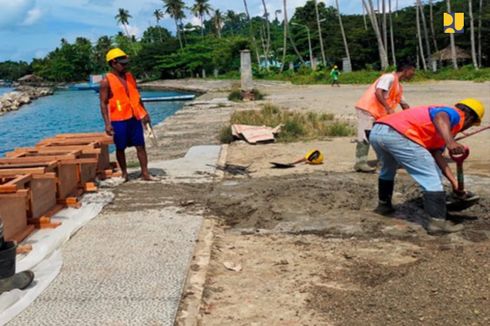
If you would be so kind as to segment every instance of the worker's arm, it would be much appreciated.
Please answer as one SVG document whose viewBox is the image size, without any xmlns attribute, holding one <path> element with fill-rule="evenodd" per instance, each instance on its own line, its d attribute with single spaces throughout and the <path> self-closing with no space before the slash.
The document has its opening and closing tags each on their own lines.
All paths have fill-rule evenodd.
<svg viewBox="0 0 490 326">
<path fill-rule="evenodd" d="M 441 170 L 443 174 L 448 180 L 451 184 L 453 191 L 453 192 L 457 192 L 458 187 L 458 183 L 447 162 L 443 156 L 442 157 L 442 153 L 441 149 L 436 151 L 432 152 L 432 154 L 437 164 Z"/>
<path fill-rule="evenodd" d="M 377 99 L 383 106 L 388 114 L 393 114 L 394 112 L 394 111 L 388 104 L 386 100 L 385 95 L 387 92 L 388 91 L 381 89 L 383 88 L 377 88 L 375 92 L 375 95 Z"/>
<path fill-rule="evenodd" d="M 433 122 L 438 132 L 444 140 L 447 147 L 450 153 L 454 155 L 463 154 L 465 149 L 463 145 L 455 141 L 453 136 L 451 132 L 451 126 L 449 116 L 446 112 L 439 112 L 434 116 Z"/>
<path fill-rule="evenodd" d="M 144 105 L 142 100 L 141 99 L 140 97 L 140 103 L 141 107 L 145 110 L 146 114 L 144 118 L 142 118 L 142 120 L 143 124 L 147 124 L 150 123 L 151 125 L 151 121 L 150 116 L 148 111 Z"/>
<path fill-rule="evenodd" d="M 400 105 L 403 110 L 409 109 L 410 107 L 408 103 L 404 101 L 406 100 L 402 99 L 400 102 Z"/>
<path fill-rule="evenodd" d="M 105 132 L 109 135 L 113 135 L 113 130 L 112 126 L 110 122 L 108 109 L 109 95 L 109 86 L 108 82 L 106 78 L 105 78 L 101 81 L 100 86 L 99 95 L 101 112 L 105 125 Z"/>
</svg>

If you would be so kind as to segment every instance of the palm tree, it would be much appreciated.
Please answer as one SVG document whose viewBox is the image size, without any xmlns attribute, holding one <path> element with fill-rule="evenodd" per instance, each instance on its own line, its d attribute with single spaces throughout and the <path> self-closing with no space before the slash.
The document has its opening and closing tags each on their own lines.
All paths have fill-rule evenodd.
<svg viewBox="0 0 490 326">
<path fill-rule="evenodd" d="M 318 1 L 316 0 L 314 0 L 316 16 L 317 23 L 319 36 L 319 39 L 321 51 L 323 63 L 324 67 L 326 64 L 326 59 L 323 41 L 321 25 L 320 20 L 320 18 L 318 6 Z"/>
<path fill-rule="evenodd" d="M 473 65 L 477 71 L 479 68 L 476 52 L 475 36 L 474 29 L 474 21 L 472 5 L 472 0 L 469 0 L 469 9 L 470 23 L 471 47 Z"/>
<path fill-rule="evenodd" d="M 248 5 L 246 0 L 243 0 L 244 4 L 247 21 L 249 22 L 249 32 L 252 40 L 252 44 L 255 50 L 256 58 L 257 62 L 259 65 L 260 67 L 260 56 L 259 54 L 255 36 L 254 33 L 252 22 L 250 16 L 249 10 L 248 9 Z"/>
<path fill-rule="evenodd" d="M 375 33 L 377 39 L 379 56 L 380 56 L 381 67 L 384 71 L 388 66 L 388 59 L 386 50 L 383 44 L 383 40 L 380 32 L 378 23 L 372 0 L 362 0 L 363 5 L 366 11 L 369 16 L 371 24 Z"/>
<path fill-rule="evenodd" d="M 153 17 L 154 16 L 156 20 L 156 24 L 159 25 L 159 21 L 164 18 L 164 13 L 159 9 L 155 9 L 153 13 Z"/>
<path fill-rule="evenodd" d="M 214 15 L 212 19 L 213 23 L 218 35 L 218 38 L 221 38 L 221 32 L 222 24 L 224 19 L 222 14 L 220 10 L 218 9 L 216 9 L 214 13 Z"/>
<path fill-rule="evenodd" d="M 156 21 L 156 25 L 159 26 L 159 21 L 164 18 L 164 13 L 159 9 L 155 9 L 153 13 L 154 18 L 155 16 Z M 160 42 L 163 42 L 163 38 L 161 29 L 159 29 L 160 38 Z"/>
<path fill-rule="evenodd" d="M 451 53 L 453 65 L 454 69 L 458 69 L 458 66 L 456 53 L 455 40 L 454 33 L 449 33 L 450 39 Z M 451 5 L 450 0 L 446 0 L 447 8 L 447 12 L 451 12 Z"/>
<path fill-rule="evenodd" d="M 421 17 L 422 26 L 423 28 L 425 41 L 427 52 L 427 57 L 428 63 L 431 68 L 432 65 L 432 55 L 430 45 L 429 36 L 425 17 L 423 3 L 419 0 L 417 0 Z"/>
<path fill-rule="evenodd" d="M 133 17 L 129 14 L 129 11 L 123 8 L 119 8 L 118 10 L 118 14 L 115 17 L 116 21 L 123 26 L 126 32 L 126 35 L 129 37 L 127 38 L 131 38 L 127 27 L 129 23 L 129 19 Z"/>
<path fill-rule="evenodd" d="M 195 0 L 195 2 L 191 9 L 192 13 L 197 17 L 200 19 L 201 25 L 201 35 L 203 38 L 204 34 L 204 19 L 205 15 L 209 15 L 209 14 L 212 9 L 211 5 L 209 4 L 209 0 Z"/>
<path fill-rule="evenodd" d="M 269 13 L 268 13 L 266 4 L 265 0 L 262 0 L 262 2 L 264 10 L 264 16 L 266 24 L 266 39 L 264 49 L 264 53 L 266 60 L 266 66 L 268 70 L 269 68 L 269 55 L 271 43 L 271 35 L 269 17 Z"/>
<path fill-rule="evenodd" d="M 287 0 L 283 0 L 283 11 L 284 15 L 283 24 L 283 53 L 281 67 L 280 71 L 282 72 L 284 69 L 286 57 L 287 42 L 288 26 L 287 7 Z"/>
<path fill-rule="evenodd" d="M 388 0 L 389 19 L 390 31 L 390 40 L 391 46 L 392 62 L 395 67 L 397 63 L 396 60 L 395 50 L 394 35 L 393 27 L 392 12 L 392 0 Z"/>
<path fill-rule="evenodd" d="M 438 52 L 438 48 L 435 36 L 434 24 L 433 9 L 433 0 L 429 0 L 430 16 L 430 22 L 431 34 L 435 51 Z"/>
<path fill-rule="evenodd" d="M 352 67 L 351 62 L 350 54 L 346 36 L 343 24 L 339 7 L 339 3 L 338 0 L 335 0 L 337 12 L 339 20 L 339 23 L 343 40 L 346 54 L 349 66 Z"/>
<path fill-rule="evenodd" d="M 416 26 L 417 30 L 418 46 L 419 47 L 422 64 L 424 71 L 427 71 L 427 67 L 425 58 L 424 49 L 422 41 L 422 38 L 420 24 L 420 16 L 421 12 L 420 7 L 420 0 L 417 0 L 415 9 L 416 11 Z"/>
<path fill-rule="evenodd" d="M 482 22 L 483 4 L 483 0 L 481 0 L 479 1 L 479 5 L 478 32 L 478 49 L 479 67 L 482 67 L 482 36 L 481 30 L 482 32 Z"/>
<path fill-rule="evenodd" d="M 185 18 L 184 10 L 185 6 L 184 2 L 181 0 L 162 0 L 164 5 L 165 13 L 166 13 L 171 17 L 174 19 L 176 27 L 176 31 L 179 41 L 180 47 L 182 50 L 183 46 L 181 34 L 181 22 L 183 18 Z"/>
</svg>

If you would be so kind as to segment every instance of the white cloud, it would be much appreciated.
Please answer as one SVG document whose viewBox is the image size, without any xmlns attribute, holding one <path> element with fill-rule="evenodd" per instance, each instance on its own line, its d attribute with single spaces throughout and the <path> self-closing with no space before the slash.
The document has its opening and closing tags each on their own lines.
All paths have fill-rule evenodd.
<svg viewBox="0 0 490 326">
<path fill-rule="evenodd" d="M 141 36 L 141 29 L 136 26 L 132 25 L 127 25 L 126 27 L 129 34 L 138 38 Z M 124 32 L 126 32 L 126 30 L 124 26 L 122 25 L 120 25 L 121 30 Z"/>
<path fill-rule="evenodd" d="M 0 29 L 10 28 L 20 24 L 18 22 L 23 22 L 27 17 L 29 12 L 35 5 L 35 0 L 14 0 L 16 1 L 8 0 L 0 0 Z"/>
<path fill-rule="evenodd" d="M 43 13 L 39 8 L 35 8 L 28 11 L 27 16 L 22 25 L 27 26 L 33 25 L 36 21 L 37 22 L 42 15 Z"/>
</svg>

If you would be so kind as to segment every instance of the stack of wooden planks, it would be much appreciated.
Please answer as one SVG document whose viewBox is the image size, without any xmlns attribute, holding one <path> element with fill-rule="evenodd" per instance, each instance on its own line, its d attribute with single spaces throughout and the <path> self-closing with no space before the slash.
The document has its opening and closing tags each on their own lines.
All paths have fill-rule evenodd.
<svg viewBox="0 0 490 326">
<path fill-rule="evenodd" d="M 31 233 L 34 228 L 52 228 L 58 226 L 60 222 L 52 222 L 51 217 L 64 207 L 80 207 L 79 198 L 85 192 L 93 192 L 97 191 L 95 180 L 120 175 L 117 169 L 117 164 L 110 162 L 109 151 L 109 146 L 112 142 L 112 138 L 103 133 L 83 133 L 79 134 L 62 134 L 41 141 L 33 147 L 27 148 L 17 148 L 13 151 L 6 154 L 6 158 L 0 158 L 0 217 L 3 221 L 5 238 L 9 240 L 21 241 Z"/>
</svg>

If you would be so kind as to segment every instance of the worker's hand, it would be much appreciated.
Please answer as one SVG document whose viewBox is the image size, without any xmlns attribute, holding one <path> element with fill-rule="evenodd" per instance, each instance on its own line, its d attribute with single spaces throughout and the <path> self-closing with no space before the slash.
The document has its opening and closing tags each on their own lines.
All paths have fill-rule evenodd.
<svg viewBox="0 0 490 326">
<path fill-rule="evenodd" d="M 447 146 L 449 153 L 453 155 L 457 155 L 464 154 L 465 150 L 465 146 L 455 141 L 450 142 L 452 143 L 447 144 Z"/>
<path fill-rule="evenodd" d="M 402 102 L 401 101 L 400 105 L 403 110 L 406 110 L 410 108 L 409 104 Z"/>
<path fill-rule="evenodd" d="M 113 128 L 111 124 L 106 124 L 105 129 L 106 134 L 110 136 L 113 136 L 114 134 L 114 132 Z"/>
<path fill-rule="evenodd" d="M 149 114 L 146 115 L 146 116 L 142 118 L 143 125 L 150 124 L 151 124 L 151 120 Z"/>
<path fill-rule="evenodd" d="M 456 197 L 461 198 L 462 198 L 466 197 L 467 192 L 463 190 L 464 191 L 459 191 L 456 186 L 456 188 L 453 188 L 453 193 Z"/>
</svg>

